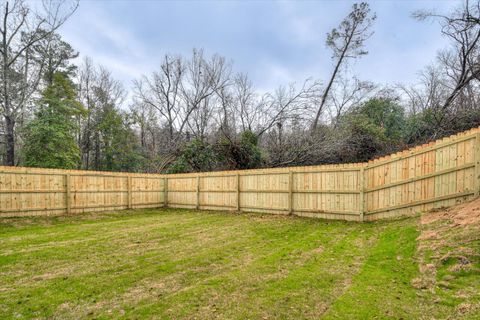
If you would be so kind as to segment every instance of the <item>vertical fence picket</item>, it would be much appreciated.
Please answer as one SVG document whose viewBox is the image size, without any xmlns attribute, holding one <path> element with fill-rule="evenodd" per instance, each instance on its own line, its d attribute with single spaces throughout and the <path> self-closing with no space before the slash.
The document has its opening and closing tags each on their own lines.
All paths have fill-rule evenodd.
<svg viewBox="0 0 480 320">
<path fill-rule="evenodd" d="M 164 195 L 163 207 L 168 207 L 168 178 L 166 177 L 164 177 L 164 185 L 163 189 Z"/>
<path fill-rule="evenodd" d="M 293 213 L 293 172 L 291 171 L 289 171 L 288 194 L 288 212 L 291 216 Z"/>
<path fill-rule="evenodd" d="M 240 176 L 237 172 L 236 177 L 236 211 L 239 212 L 241 207 L 240 204 L 240 191 L 241 193 L 240 186 Z"/>
<path fill-rule="evenodd" d="M 65 190 L 66 208 L 66 212 L 69 216 L 71 213 L 71 177 L 69 173 L 68 173 L 66 174 L 65 175 Z"/>
<path fill-rule="evenodd" d="M 198 210 L 200 207 L 200 176 L 197 176 L 196 181 L 196 209 Z"/>
<path fill-rule="evenodd" d="M 131 209 L 132 207 L 132 178 L 131 176 L 127 176 L 127 205 L 128 209 Z"/>
<path fill-rule="evenodd" d="M 365 168 L 361 167 L 360 171 L 358 172 L 359 190 L 360 191 L 359 196 L 360 220 L 363 221 L 365 220 L 365 209 L 366 211 L 365 204 Z"/>
<path fill-rule="evenodd" d="M 480 193 L 480 133 L 475 134 L 475 138 L 474 142 L 475 144 L 474 151 L 474 159 L 475 163 L 474 176 L 474 192 L 477 197 Z"/>
</svg>

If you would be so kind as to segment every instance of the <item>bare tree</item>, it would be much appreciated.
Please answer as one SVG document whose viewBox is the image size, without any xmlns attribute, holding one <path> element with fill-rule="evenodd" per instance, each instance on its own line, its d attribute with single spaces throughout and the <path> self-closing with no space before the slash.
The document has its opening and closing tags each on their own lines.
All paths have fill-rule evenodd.
<svg viewBox="0 0 480 320">
<path fill-rule="evenodd" d="M 417 115 L 429 109 L 433 109 L 437 106 L 441 105 L 443 101 L 445 101 L 447 82 L 443 75 L 440 67 L 435 65 L 430 65 L 420 72 L 419 83 L 410 86 L 400 85 L 397 86 L 399 91 L 403 97 L 403 100 L 406 101 L 405 106 L 410 115 Z"/>
<path fill-rule="evenodd" d="M 331 101 L 331 108 L 329 108 L 330 118 L 334 128 L 337 128 L 338 121 L 342 114 L 346 112 L 353 107 L 357 106 L 371 96 L 375 89 L 375 85 L 368 81 L 362 81 L 355 77 L 351 78 L 342 76 L 339 76 L 332 88 Z"/>
<path fill-rule="evenodd" d="M 130 104 L 130 112 L 134 120 L 134 124 L 138 125 L 140 145 L 142 149 L 146 149 L 151 156 L 154 156 L 155 152 L 157 151 L 155 137 L 155 132 L 157 128 L 158 121 L 157 114 L 155 109 L 148 105 L 142 104 L 142 102 L 135 100 L 131 106 Z"/>
<path fill-rule="evenodd" d="M 263 142 L 263 146 L 267 152 L 268 156 L 268 165 L 274 167 L 282 167 L 286 166 L 308 164 L 313 159 L 312 150 L 317 149 L 313 146 L 311 137 L 308 133 L 308 129 L 299 121 L 294 121 L 288 126 L 281 125 L 267 133 Z"/>
<path fill-rule="evenodd" d="M 418 11 L 413 14 L 414 18 L 419 20 L 432 19 L 438 20 L 441 26 L 441 33 L 451 41 L 453 48 L 450 50 L 445 50 L 439 53 L 438 59 L 440 63 L 444 68 L 444 74 L 449 80 L 447 88 L 448 93 L 442 103 L 434 107 L 436 110 L 435 117 L 438 125 L 441 125 L 445 117 L 447 109 L 451 106 L 454 101 L 471 82 L 480 79 L 480 4 L 478 0 L 474 5 L 467 0 L 463 6 L 456 10 L 450 15 L 443 15 L 428 11 Z"/>
<path fill-rule="evenodd" d="M 319 97 L 321 86 L 320 82 L 309 79 L 303 82 L 302 86 L 298 88 L 293 83 L 287 86 L 280 86 L 272 93 L 267 93 L 260 95 L 256 92 L 251 82 L 245 74 L 238 74 L 233 79 L 230 91 L 231 106 L 233 117 L 239 120 L 239 128 L 241 132 L 249 131 L 260 137 L 273 128 L 280 128 L 285 122 L 300 119 L 305 120 L 307 116 L 312 109 Z"/>
<path fill-rule="evenodd" d="M 333 85 L 341 68 L 347 60 L 357 58 L 367 54 L 368 52 L 364 50 L 364 42 L 373 34 L 370 30 L 373 23 L 376 18 L 375 14 L 371 14 L 369 5 L 365 2 L 353 5 L 352 10 L 349 14 L 340 24 L 338 28 L 334 28 L 327 36 L 326 44 L 333 52 L 333 58 L 335 62 L 335 66 L 321 97 L 312 126 L 312 134 L 316 131 L 320 117 L 323 111 Z"/>
<path fill-rule="evenodd" d="M 258 112 L 257 125 L 255 132 L 259 137 L 275 126 L 283 127 L 283 123 L 289 119 L 297 119 L 305 117 L 318 100 L 320 92 L 320 82 L 307 79 L 298 90 L 293 83 L 287 87 L 281 86 L 272 94 L 268 93 L 264 95 L 258 104 L 257 108 Z"/>
<path fill-rule="evenodd" d="M 92 146 L 91 135 L 93 130 L 92 119 L 93 110 L 95 106 L 94 92 L 93 88 L 96 80 L 96 73 L 95 68 L 91 59 L 87 57 L 84 60 L 80 68 L 77 80 L 78 92 L 78 100 L 86 107 L 87 111 L 85 118 L 79 117 L 78 120 L 78 125 L 79 129 L 77 140 L 80 147 L 82 160 L 81 163 L 84 168 L 89 168 L 90 162 L 90 150 Z"/>
<path fill-rule="evenodd" d="M 31 70 L 31 56 L 33 46 L 55 32 L 77 8 L 78 2 L 68 4 L 64 1 L 43 1 L 41 10 L 33 10 L 22 0 L 3 2 L 0 25 L 0 62 L 1 66 L 0 77 L 1 86 L 0 103 L 0 111 L 4 119 L 5 124 L 6 156 L 4 161 L 5 165 L 15 165 L 15 128 L 17 120 L 23 112 L 27 102 L 36 89 L 41 78 L 43 66 L 36 70 Z"/>
<path fill-rule="evenodd" d="M 229 86 L 225 86 L 221 88 L 217 91 L 218 111 L 215 118 L 214 118 L 221 134 L 228 139 L 234 138 L 237 131 L 238 125 L 236 122 L 236 112 L 234 102 L 234 97 L 233 88 L 235 88 L 235 77 L 231 82 Z"/>
<path fill-rule="evenodd" d="M 217 103 L 215 101 L 216 96 L 209 96 L 201 101 L 197 107 L 193 109 L 192 113 L 187 123 L 189 129 L 192 133 L 195 138 L 203 142 L 204 142 L 208 134 L 214 131 L 213 129 L 214 123 L 214 117 L 216 113 L 218 113 Z"/>
<path fill-rule="evenodd" d="M 187 66 L 187 70 L 185 80 L 181 84 L 181 89 L 183 102 L 183 121 L 180 123 L 178 131 L 182 134 L 186 125 L 190 127 L 198 137 L 203 137 L 203 134 L 213 113 L 212 104 L 210 103 L 217 94 L 228 86 L 230 82 L 230 66 L 223 57 L 214 54 L 208 61 L 204 56 L 203 50 L 194 50 L 192 57 Z M 192 127 L 192 117 L 195 124 Z M 190 116 L 195 113 L 195 117 Z"/>
<path fill-rule="evenodd" d="M 235 113 L 238 117 L 240 119 L 242 131 L 253 131 L 254 122 L 260 110 L 256 108 L 256 103 L 257 95 L 254 89 L 252 82 L 248 78 L 247 74 L 239 74 L 234 77 L 233 83 L 233 94 L 232 92 L 233 100 L 233 106 L 235 110 Z"/>
<path fill-rule="evenodd" d="M 179 140 L 189 128 L 196 135 L 200 137 L 205 135 L 206 129 L 210 123 L 217 94 L 228 86 L 230 77 L 230 65 L 226 63 L 225 59 L 217 55 L 213 55 L 210 59 L 206 59 L 202 50 L 194 50 L 191 60 L 186 61 L 180 57 L 165 56 L 159 72 L 155 72 L 149 77 L 145 76 L 135 83 L 135 95 L 140 102 L 150 106 L 158 111 L 162 120 L 166 121 L 170 139 L 169 145 L 174 148 Z"/>
<path fill-rule="evenodd" d="M 82 155 L 82 167 L 85 169 L 93 168 L 98 170 L 101 153 L 101 137 L 98 128 L 103 113 L 111 108 L 118 109 L 124 103 L 126 96 L 126 92 L 120 82 L 114 79 L 109 71 L 102 66 L 96 67 L 93 63 L 91 59 L 87 57 L 80 68 L 77 81 L 78 85 L 78 98 L 87 109 L 87 115 L 78 118 L 79 127 L 78 140 Z"/>
<path fill-rule="evenodd" d="M 172 142 L 175 138 L 176 124 L 180 116 L 180 96 L 181 82 L 183 81 L 185 70 L 184 61 L 179 57 L 174 57 L 166 55 L 160 67 L 160 71 L 152 73 L 150 78 L 144 76 L 139 81 L 135 81 L 135 93 L 137 98 L 143 103 L 157 110 L 160 114 L 167 124 L 169 137 Z"/>
</svg>

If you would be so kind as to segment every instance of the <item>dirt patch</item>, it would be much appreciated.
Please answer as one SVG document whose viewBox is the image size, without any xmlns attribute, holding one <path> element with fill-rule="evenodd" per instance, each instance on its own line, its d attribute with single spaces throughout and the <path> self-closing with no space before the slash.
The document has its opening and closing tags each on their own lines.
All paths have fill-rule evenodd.
<svg viewBox="0 0 480 320">
<path fill-rule="evenodd" d="M 476 314 L 477 316 L 480 308 L 480 303 L 473 304 L 471 303 L 462 303 L 456 307 L 456 311 L 458 316 L 460 317 L 461 316 L 474 315 Z"/>
<path fill-rule="evenodd" d="M 420 263 L 419 267 L 420 269 L 421 276 L 417 278 L 413 279 L 411 283 L 414 288 L 418 289 L 427 290 L 425 289 L 431 290 L 435 284 L 436 282 L 436 278 L 437 270 L 435 265 L 430 263 Z"/>
<path fill-rule="evenodd" d="M 421 220 L 421 224 L 425 225 L 443 220 L 447 220 L 451 221 L 450 227 L 456 227 L 474 225 L 478 226 L 480 223 L 480 197 L 475 200 L 462 204 L 447 208 L 440 208 L 432 210 L 422 215 Z"/>
<path fill-rule="evenodd" d="M 434 299 L 441 299 L 436 295 L 441 292 L 446 295 L 452 295 L 462 300 L 456 307 L 455 313 L 459 316 L 469 314 L 478 307 L 471 299 L 471 295 L 456 289 L 457 278 L 467 273 L 478 269 L 475 262 L 478 258 L 479 253 L 474 246 L 480 239 L 480 197 L 470 202 L 446 208 L 435 209 L 425 213 L 421 216 L 419 226 L 420 234 L 417 238 L 418 244 L 417 248 L 420 276 L 411 282 L 413 287 L 430 292 Z M 469 290 L 475 291 L 475 283 L 472 283 Z"/>
<path fill-rule="evenodd" d="M 419 227 L 421 232 L 417 239 L 419 251 L 424 252 L 429 249 L 432 253 L 432 257 L 440 263 L 444 262 L 449 258 L 460 258 L 460 264 L 466 265 L 465 261 L 468 260 L 465 256 L 475 255 L 475 253 L 469 248 L 462 245 L 480 240 L 480 197 L 470 202 L 446 208 L 440 208 L 432 210 L 423 214 L 420 219 L 420 225 Z M 444 252 L 444 248 L 452 247 L 450 251 Z"/>
<path fill-rule="evenodd" d="M 425 230 L 425 231 L 421 233 L 417 239 L 418 240 L 431 240 L 438 239 L 438 232 L 434 230 Z"/>
<path fill-rule="evenodd" d="M 322 246 L 320 246 L 315 249 L 311 251 L 316 254 L 320 254 L 324 252 L 324 247 Z"/>
</svg>

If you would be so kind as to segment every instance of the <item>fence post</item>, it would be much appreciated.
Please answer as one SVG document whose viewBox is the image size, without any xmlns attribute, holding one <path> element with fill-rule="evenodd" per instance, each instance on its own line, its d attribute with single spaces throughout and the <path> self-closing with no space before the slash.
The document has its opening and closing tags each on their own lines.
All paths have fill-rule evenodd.
<svg viewBox="0 0 480 320">
<path fill-rule="evenodd" d="M 236 175 L 236 211 L 240 211 L 240 176 L 238 172 Z"/>
<path fill-rule="evenodd" d="M 290 169 L 289 171 L 289 175 L 288 190 L 288 214 L 291 215 L 293 214 L 293 173 Z"/>
<path fill-rule="evenodd" d="M 359 202 L 360 214 L 360 218 L 362 222 L 365 220 L 365 168 L 362 164 L 362 166 L 359 172 L 359 183 L 360 191 Z"/>
<path fill-rule="evenodd" d="M 165 208 L 168 207 L 168 178 L 166 177 L 164 177 L 164 206 Z"/>
<path fill-rule="evenodd" d="M 68 172 L 65 176 L 65 180 L 66 198 L 66 211 L 68 215 L 71 214 L 71 182 L 70 175 Z"/>
<path fill-rule="evenodd" d="M 475 137 L 475 146 L 474 150 L 475 172 L 474 180 L 475 196 L 479 196 L 480 194 L 480 135 L 478 132 Z"/>
<path fill-rule="evenodd" d="M 132 180 L 131 176 L 127 176 L 127 208 L 130 209 L 132 208 Z"/>
<path fill-rule="evenodd" d="M 196 210 L 198 210 L 200 206 L 200 177 L 198 174 L 196 181 Z"/>
</svg>

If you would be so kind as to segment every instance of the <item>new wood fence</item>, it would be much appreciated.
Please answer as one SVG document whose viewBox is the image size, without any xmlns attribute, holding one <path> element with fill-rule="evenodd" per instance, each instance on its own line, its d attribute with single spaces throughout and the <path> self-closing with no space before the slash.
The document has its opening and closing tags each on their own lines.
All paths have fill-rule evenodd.
<svg viewBox="0 0 480 320">
<path fill-rule="evenodd" d="M 362 221 L 405 215 L 442 206 L 449 206 L 469 199 L 478 195 L 480 188 L 480 129 L 476 128 L 453 136 L 365 163 L 235 171 L 167 175 L 119 173 L 11 167 L 0 167 L 0 217 L 5 216 L 72 214 L 85 212 L 168 206 L 201 209 L 246 211 L 301 215 L 329 219 L 340 219 Z"/>
</svg>

